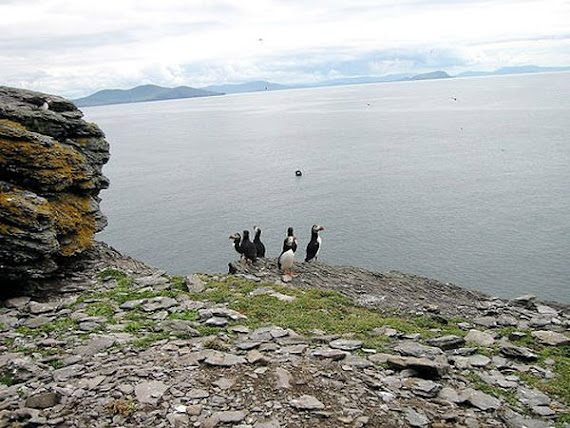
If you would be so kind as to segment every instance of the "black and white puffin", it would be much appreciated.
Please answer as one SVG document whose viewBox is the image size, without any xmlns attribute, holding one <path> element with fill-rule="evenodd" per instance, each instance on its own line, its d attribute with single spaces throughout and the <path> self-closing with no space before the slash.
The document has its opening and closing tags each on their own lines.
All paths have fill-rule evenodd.
<svg viewBox="0 0 570 428">
<path fill-rule="evenodd" d="M 235 250 L 240 254 L 240 260 L 243 256 L 243 252 L 241 248 L 241 235 L 237 232 L 229 236 L 229 239 L 233 240 L 232 245 Z"/>
<path fill-rule="evenodd" d="M 282 251 L 286 251 L 286 250 L 288 247 L 288 239 L 289 237 L 293 237 L 293 244 L 292 249 L 293 247 L 293 252 L 296 252 L 297 248 L 297 241 L 295 236 L 294 238 L 294 231 L 293 227 L 288 227 L 287 231 L 287 235 L 284 241 Z"/>
<path fill-rule="evenodd" d="M 322 246 L 322 241 L 319 235 L 319 231 L 325 230 L 323 226 L 314 224 L 311 229 L 311 239 L 307 246 L 306 251 L 306 255 L 305 262 L 308 262 L 314 259 L 317 260 L 318 255 Z"/>
<path fill-rule="evenodd" d="M 244 229 L 240 249 L 243 254 L 246 261 L 255 262 L 257 258 L 257 253 L 256 246 L 250 241 L 249 236 L 249 231 Z"/>
<path fill-rule="evenodd" d="M 256 248 L 257 252 L 257 257 L 264 258 L 265 256 L 266 248 L 265 250 L 265 245 L 260 241 L 261 230 L 258 226 L 254 226 L 254 234 L 255 232 L 254 240 L 253 242 Z"/>
<path fill-rule="evenodd" d="M 237 233 L 233 233 L 230 235 L 230 239 L 234 242 L 232 242 L 232 248 L 233 246 L 235 251 L 236 250 L 240 256 L 240 260 L 243 256 L 243 252 L 241 249 L 241 236 L 239 232 L 235 232 Z"/>
<path fill-rule="evenodd" d="M 278 266 L 279 270 L 282 270 L 285 275 L 293 276 L 292 267 L 294 263 L 295 252 L 294 248 L 296 248 L 296 238 L 293 236 L 287 236 L 284 242 L 283 250 L 278 259 Z"/>
</svg>

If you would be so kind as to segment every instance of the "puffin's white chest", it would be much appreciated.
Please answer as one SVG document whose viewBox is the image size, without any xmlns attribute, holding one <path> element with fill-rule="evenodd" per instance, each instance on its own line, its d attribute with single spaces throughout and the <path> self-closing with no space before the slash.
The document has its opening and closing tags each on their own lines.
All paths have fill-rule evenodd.
<svg viewBox="0 0 570 428">
<path fill-rule="evenodd" d="M 282 269 L 287 270 L 291 269 L 293 265 L 294 261 L 294 253 L 292 249 L 289 249 L 289 250 L 283 253 L 280 257 L 280 262 Z"/>
<path fill-rule="evenodd" d="M 315 255 L 315 257 L 317 257 L 320 251 L 322 242 L 320 235 L 319 237 L 318 235 L 317 240 L 317 245 L 318 243 L 317 251 Z"/>
</svg>

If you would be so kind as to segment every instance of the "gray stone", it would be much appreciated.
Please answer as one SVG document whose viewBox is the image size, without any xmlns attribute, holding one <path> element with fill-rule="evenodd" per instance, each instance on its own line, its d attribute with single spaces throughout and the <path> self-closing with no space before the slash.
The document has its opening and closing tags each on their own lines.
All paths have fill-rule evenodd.
<svg viewBox="0 0 570 428">
<path fill-rule="evenodd" d="M 436 347 L 426 346 L 413 342 L 404 342 L 395 347 L 395 351 L 404 356 L 410 356 L 420 358 L 426 358 L 433 359 L 438 356 L 445 354 L 440 348 Z"/>
<path fill-rule="evenodd" d="M 399 335 L 400 333 L 396 330 L 392 328 L 386 326 L 375 328 L 369 333 L 373 336 L 378 336 L 395 337 Z"/>
<path fill-rule="evenodd" d="M 253 428 L 281 428 L 281 425 L 278 420 L 274 419 L 269 419 L 271 420 L 257 421 L 253 426 Z"/>
<path fill-rule="evenodd" d="M 19 296 L 21 297 L 16 297 L 8 299 L 4 301 L 4 306 L 8 308 L 13 308 L 21 310 L 22 309 L 30 302 L 31 298 L 27 296 Z"/>
<path fill-rule="evenodd" d="M 369 360 L 358 355 L 351 354 L 349 353 L 343 360 L 342 362 L 343 366 L 358 367 L 362 367 L 360 368 L 373 366 L 373 363 Z"/>
<path fill-rule="evenodd" d="M 418 411 L 410 408 L 406 408 L 404 412 L 406 420 L 410 426 L 415 427 L 422 427 L 427 426 L 430 422 L 429 418 L 425 414 L 422 410 Z"/>
<path fill-rule="evenodd" d="M 195 329 L 195 325 L 193 321 L 173 319 L 169 320 L 166 320 L 159 322 L 158 326 L 160 330 L 171 331 L 177 333 L 182 333 L 189 336 L 194 337 L 200 336 L 200 333 Z"/>
<path fill-rule="evenodd" d="M 260 346 L 262 342 L 258 341 L 249 340 L 245 340 L 243 341 L 239 341 L 235 343 L 235 344 L 238 349 L 245 350 L 250 350 L 256 348 Z"/>
<path fill-rule="evenodd" d="M 191 400 L 195 400 L 199 399 L 208 398 L 210 395 L 208 391 L 204 389 L 200 388 L 193 388 L 187 392 L 186 397 Z"/>
<path fill-rule="evenodd" d="M 521 359 L 527 361 L 536 361 L 539 357 L 529 349 L 525 347 L 518 347 L 511 345 L 500 346 L 500 353 L 507 357 Z"/>
<path fill-rule="evenodd" d="M 517 390 L 517 397 L 520 402 L 529 407 L 542 406 L 548 406 L 551 400 L 547 395 L 536 389 L 522 387 Z"/>
<path fill-rule="evenodd" d="M 86 345 L 78 347 L 74 350 L 74 353 L 85 356 L 91 356 L 114 345 L 116 341 L 115 337 L 109 336 L 93 336 Z"/>
<path fill-rule="evenodd" d="M 140 403 L 156 404 L 167 390 L 168 390 L 169 386 L 160 381 L 150 381 L 148 382 L 141 382 L 135 386 L 135 395 L 137 399 Z"/>
<path fill-rule="evenodd" d="M 324 348 L 318 348 L 311 354 L 315 357 L 325 359 L 330 359 L 336 361 L 344 359 L 348 354 L 347 352 L 338 349 Z"/>
<path fill-rule="evenodd" d="M 346 351 L 352 351 L 361 348 L 363 343 L 362 341 L 352 340 L 340 339 L 330 341 L 329 346 L 334 349 L 338 349 Z"/>
<path fill-rule="evenodd" d="M 189 292 L 200 293 L 204 291 L 206 287 L 205 283 L 198 275 L 194 274 L 186 277 L 186 285 L 187 289 Z"/>
<path fill-rule="evenodd" d="M 499 414 L 501 418 L 505 423 L 507 427 L 512 428 L 552 428 L 552 423 L 546 421 L 531 419 L 523 416 L 519 414 L 508 408 L 504 408 Z"/>
<path fill-rule="evenodd" d="M 326 406 L 313 396 L 307 395 L 303 395 L 297 399 L 293 399 L 288 402 L 293 407 L 300 410 L 323 410 Z"/>
<path fill-rule="evenodd" d="M 41 315 L 29 318 L 27 318 L 22 324 L 23 326 L 34 329 L 39 328 L 47 324 L 48 324 L 54 320 L 54 319 L 53 315 L 52 317 Z"/>
<path fill-rule="evenodd" d="M 497 322 L 495 317 L 486 316 L 484 317 L 478 317 L 473 319 L 473 323 L 477 325 L 479 325 L 488 328 L 496 327 L 497 326 Z"/>
<path fill-rule="evenodd" d="M 465 391 L 468 402 L 479 409 L 485 411 L 492 410 L 496 410 L 501 404 L 500 400 L 490 395 L 474 389 L 469 389 Z"/>
<path fill-rule="evenodd" d="M 530 294 L 525 294 L 527 295 L 520 296 L 511 300 L 510 302 L 516 305 L 527 307 L 534 307 L 534 302 L 538 296 Z"/>
<path fill-rule="evenodd" d="M 52 312 L 56 310 L 59 306 L 58 302 L 54 302 L 40 303 L 34 301 L 30 301 L 28 304 L 28 309 L 30 313 L 35 315 L 44 313 L 48 312 Z"/>
<path fill-rule="evenodd" d="M 441 359 L 435 360 L 431 360 L 426 358 L 389 356 L 387 363 L 398 370 L 411 369 L 417 371 L 419 377 L 430 379 L 441 377 L 449 371 L 449 364 L 445 361 Z"/>
<path fill-rule="evenodd" d="M 225 318 L 219 317 L 213 317 L 208 319 L 205 322 L 206 325 L 216 327 L 222 327 L 227 325 L 229 321 Z"/>
<path fill-rule="evenodd" d="M 495 343 L 495 339 L 491 334 L 477 330 L 473 329 L 465 336 L 465 341 L 475 343 L 480 346 L 489 347 Z"/>
<path fill-rule="evenodd" d="M 208 365 L 222 367 L 229 367 L 240 364 L 245 364 L 246 360 L 243 356 L 239 356 L 232 354 L 213 351 L 208 355 L 204 361 Z"/>
<path fill-rule="evenodd" d="M 468 357 L 469 364 L 473 367 L 484 367 L 490 364 L 491 363 L 491 359 L 484 355 L 479 354 Z"/>
<path fill-rule="evenodd" d="M 222 423 L 237 423 L 242 421 L 246 416 L 246 412 L 242 410 L 237 411 L 228 411 L 218 412 L 214 413 L 214 417 L 218 419 Z"/>
<path fill-rule="evenodd" d="M 291 387 L 290 383 L 291 381 L 291 376 L 290 372 L 280 367 L 279 367 L 275 369 L 276 383 L 276 388 L 279 389 L 290 389 Z"/>
<path fill-rule="evenodd" d="M 234 380 L 226 378 L 227 377 L 223 377 L 212 383 L 212 384 L 217 387 L 224 391 L 229 390 L 234 386 L 235 382 Z"/>
<path fill-rule="evenodd" d="M 561 346 L 565 345 L 570 344 L 570 337 L 563 334 L 551 331 L 534 331 L 531 333 L 532 337 L 536 338 L 540 343 L 551 346 Z"/>
<path fill-rule="evenodd" d="M 463 337 L 455 335 L 447 335 L 428 340 L 427 342 L 429 345 L 437 347 L 441 349 L 446 350 L 455 349 L 460 347 L 465 344 L 465 340 Z"/>
<path fill-rule="evenodd" d="M 25 402 L 25 406 L 28 407 L 38 409 L 44 409 L 52 407 L 56 405 L 60 402 L 61 397 L 58 393 L 54 392 L 43 392 L 31 396 L 27 398 Z"/>
<path fill-rule="evenodd" d="M 428 380 L 418 379 L 420 380 L 415 380 L 412 386 L 412 392 L 417 395 L 428 398 L 432 398 L 438 395 L 439 391 L 442 389 L 442 385 L 432 381 Z"/>
<path fill-rule="evenodd" d="M 230 319 L 236 321 L 242 320 L 246 320 L 247 318 L 246 316 L 234 310 L 229 309 L 224 307 L 216 307 L 211 309 L 213 315 L 217 317 L 229 318 Z"/>
<path fill-rule="evenodd" d="M 246 359 L 248 363 L 253 364 L 259 364 L 264 365 L 269 363 L 269 359 L 261 352 L 258 350 L 253 349 L 255 350 L 250 350 L 247 354 Z"/>
<path fill-rule="evenodd" d="M 438 396 L 439 399 L 447 401 L 454 403 L 460 403 L 465 401 L 465 398 L 461 397 L 458 392 L 454 389 L 450 387 L 444 387 L 439 391 Z"/>
<path fill-rule="evenodd" d="M 549 306 L 545 305 L 536 305 L 536 309 L 539 314 L 543 315 L 552 316 L 557 316 L 559 312 L 555 309 Z"/>
<path fill-rule="evenodd" d="M 142 304 L 141 309 L 146 312 L 153 312 L 161 310 L 170 308 L 178 305 L 178 303 L 175 299 L 168 297 L 159 296 L 154 298 L 148 299 Z"/>
</svg>

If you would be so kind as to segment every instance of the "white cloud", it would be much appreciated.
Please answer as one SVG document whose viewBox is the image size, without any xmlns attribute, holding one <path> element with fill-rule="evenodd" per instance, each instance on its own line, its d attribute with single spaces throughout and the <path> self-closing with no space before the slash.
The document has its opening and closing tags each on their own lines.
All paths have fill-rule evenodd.
<svg viewBox="0 0 570 428">
<path fill-rule="evenodd" d="M 199 86 L 221 82 L 260 79 L 289 83 L 346 75 L 424 71 L 443 68 L 449 71 L 461 71 L 466 68 L 487 69 L 520 64 L 569 65 L 570 17 L 570 2 L 563 0 L 501 0 L 495 1 L 431 0 L 314 0 L 310 2 L 298 0 L 201 1 L 195 0 L 128 0 L 89 2 L 85 0 L 22 0 L 18 1 L 0 1 L 0 42 L 0 84 L 26 87 L 76 97 L 104 88 L 133 86 L 140 83 Z"/>
</svg>

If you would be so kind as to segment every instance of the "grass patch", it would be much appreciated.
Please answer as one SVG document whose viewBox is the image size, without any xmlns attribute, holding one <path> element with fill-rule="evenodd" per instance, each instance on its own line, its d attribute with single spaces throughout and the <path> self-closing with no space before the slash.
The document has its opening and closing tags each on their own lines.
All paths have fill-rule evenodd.
<svg viewBox="0 0 570 428">
<path fill-rule="evenodd" d="M 170 335 L 167 333 L 150 333 L 137 339 L 131 342 L 134 347 L 140 349 L 145 349 L 149 347 L 154 343 L 161 340 L 167 339 Z"/>
<path fill-rule="evenodd" d="M 170 313 L 167 318 L 173 320 L 179 320 L 194 321 L 198 320 L 199 316 L 199 314 L 197 310 L 185 310 L 187 311 L 176 312 Z"/>
<path fill-rule="evenodd" d="M 253 329 L 272 324 L 291 329 L 297 332 L 307 334 L 312 330 L 318 329 L 330 334 L 354 333 L 359 339 L 364 341 L 366 347 L 378 349 L 391 339 L 381 336 L 374 336 L 370 334 L 373 329 L 383 326 L 388 326 L 406 334 L 420 333 L 424 339 L 444 334 L 466 335 L 464 331 L 458 328 L 455 322 L 441 322 L 428 316 L 416 317 L 407 319 L 393 315 L 387 315 L 375 310 L 358 306 L 349 298 L 335 291 L 319 289 L 304 289 L 268 284 L 255 283 L 238 277 L 220 281 L 209 281 L 205 292 L 192 297 L 201 300 L 205 299 L 218 303 L 227 303 L 230 308 L 246 315 L 249 319 L 243 323 Z M 284 302 L 268 294 L 250 295 L 251 291 L 261 287 L 270 288 L 280 293 L 295 297 L 292 302 Z M 427 331 L 433 329 L 439 332 Z"/>
<path fill-rule="evenodd" d="M 42 334 L 62 333 L 66 331 L 73 330 L 77 327 L 77 322 L 73 320 L 68 316 L 64 316 L 53 321 L 45 324 L 37 328 L 33 328 L 22 326 L 16 328 L 16 332 L 26 336 L 36 337 Z"/>
<path fill-rule="evenodd" d="M 85 310 L 86 314 L 90 316 L 102 316 L 107 318 L 111 318 L 115 314 L 116 308 L 114 304 L 108 301 L 100 301 L 89 304 Z"/>
<path fill-rule="evenodd" d="M 170 283 L 170 287 L 172 290 L 183 291 L 187 291 L 186 281 L 185 277 L 181 276 L 169 276 L 168 278 Z"/>
<path fill-rule="evenodd" d="M 533 350 L 539 357 L 538 364 L 543 367 L 548 367 L 545 363 L 545 359 L 551 359 L 555 362 L 552 368 L 554 375 L 553 379 L 542 379 L 530 373 L 520 373 L 519 375 L 528 385 L 538 389 L 550 396 L 555 396 L 566 406 L 570 407 L 570 345 L 555 347 L 536 345 Z"/>
<path fill-rule="evenodd" d="M 4 385 L 8 387 L 9 387 L 15 384 L 14 381 L 13 377 L 7 374 L 0 374 L 0 384 Z"/>
</svg>

